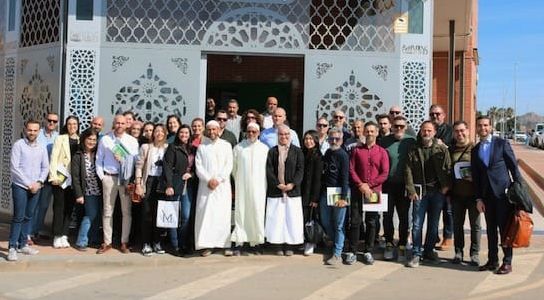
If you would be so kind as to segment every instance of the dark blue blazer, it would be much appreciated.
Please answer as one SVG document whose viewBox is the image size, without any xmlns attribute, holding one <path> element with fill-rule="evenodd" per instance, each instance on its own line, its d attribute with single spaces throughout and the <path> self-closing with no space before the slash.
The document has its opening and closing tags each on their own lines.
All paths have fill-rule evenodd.
<svg viewBox="0 0 544 300">
<path fill-rule="evenodd" d="M 482 199 L 491 196 L 488 192 L 492 192 L 493 196 L 498 199 L 502 199 L 506 196 L 505 191 L 513 181 L 519 181 L 521 177 L 513 150 L 509 142 L 503 139 L 494 136 L 491 141 L 491 146 L 489 166 L 486 166 L 480 158 L 479 155 L 480 142 L 474 147 L 471 153 L 471 165 L 473 182 L 476 190 L 476 195 L 477 199 Z"/>
</svg>

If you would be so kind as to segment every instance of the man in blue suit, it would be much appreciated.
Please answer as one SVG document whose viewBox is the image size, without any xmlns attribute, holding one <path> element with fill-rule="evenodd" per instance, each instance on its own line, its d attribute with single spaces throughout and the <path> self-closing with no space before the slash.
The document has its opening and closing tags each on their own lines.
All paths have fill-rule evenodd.
<svg viewBox="0 0 544 300">
<path fill-rule="evenodd" d="M 514 209 L 513 205 L 509 203 L 505 193 L 510 186 L 512 181 L 519 181 L 521 176 L 519 171 L 514 153 L 510 144 L 506 140 L 492 136 L 492 127 L 490 118 L 487 116 L 482 116 L 477 119 L 477 131 L 481 141 L 473 148 L 471 155 L 471 165 L 473 182 L 476 189 L 477 207 L 479 211 L 484 213 L 487 225 L 488 245 L 488 260 L 486 264 L 479 267 L 480 271 L 496 271 L 497 274 L 509 274 L 512 270 L 512 260 L 513 252 L 511 247 L 502 247 L 504 256 L 502 265 L 498 269 L 498 245 L 499 241 L 497 233 L 497 227 L 502 238 L 506 232 L 506 227 Z"/>
</svg>

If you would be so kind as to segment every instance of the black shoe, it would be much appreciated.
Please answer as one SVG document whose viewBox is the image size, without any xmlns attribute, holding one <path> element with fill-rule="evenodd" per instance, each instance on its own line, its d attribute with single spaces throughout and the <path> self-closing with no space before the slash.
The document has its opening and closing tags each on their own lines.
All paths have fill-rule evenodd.
<svg viewBox="0 0 544 300">
<path fill-rule="evenodd" d="M 436 264 L 440 264 L 441 262 L 441 261 L 438 255 L 435 251 L 433 251 L 429 253 L 425 253 L 423 257 L 423 262 L 427 263 Z"/>
<path fill-rule="evenodd" d="M 499 267 L 499 266 L 498 262 L 492 262 L 488 261 L 487 263 L 481 266 L 479 266 L 478 270 L 481 271 L 494 271 L 498 269 Z"/>
<path fill-rule="evenodd" d="M 463 254 L 461 252 L 457 252 L 454 257 L 452 261 L 453 264 L 461 264 L 463 260 Z"/>
<path fill-rule="evenodd" d="M 470 263 L 468 263 L 472 266 L 479 266 L 480 262 L 478 255 L 471 255 L 470 259 Z"/>
</svg>

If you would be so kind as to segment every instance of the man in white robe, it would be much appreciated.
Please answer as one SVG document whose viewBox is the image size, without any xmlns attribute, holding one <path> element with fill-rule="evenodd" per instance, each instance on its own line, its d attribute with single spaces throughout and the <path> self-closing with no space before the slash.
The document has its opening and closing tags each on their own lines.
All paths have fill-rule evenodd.
<svg viewBox="0 0 544 300">
<path fill-rule="evenodd" d="M 246 241 L 252 247 L 259 245 L 264 243 L 264 227 L 266 195 L 266 162 L 269 148 L 258 139 L 260 131 L 259 125 L 255 123 L 249 123 L 247 127 L 247 138 L 236 146 L 233 151 L 234 158 L 233 173 L 235 181 L 235 226 L 231 238 L 232 242 L 236 243 L 235 256 L 240 254 L 240 248 Z"/>
<path fill-rule="evenodd" d="M 230 176 L 233 164 L 233 158 L 231 145 L 227 142 L 219 138 L 219 123 L 212 120 L 207 123 L 206 127 L 208 131 L 208 138 L 203 141 L 198 148 L 195 160 L 196 173 L 199 179 L 199 184 L 196 203 L 195 226 L 195 247 L 197 251 L 203 249 L 201 256 L 207 256 L 211 254 L 213 248 L 222 248 L 226 249 L 230 248 L 231 240 L 231 207 L 232 203 L 231 192 Z"/>
</svg>

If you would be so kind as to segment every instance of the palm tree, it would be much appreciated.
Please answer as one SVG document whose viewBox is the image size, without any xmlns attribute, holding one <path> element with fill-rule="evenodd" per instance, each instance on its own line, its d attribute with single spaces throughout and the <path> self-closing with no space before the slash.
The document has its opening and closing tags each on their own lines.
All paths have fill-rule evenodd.
<svg viewBox="0 0 544 300">
<path fill-rule="evenodd" d="M 497 118 L 499 116 L 498 113 L 498 108 L 494 106 L 491 106 L 487 112 L 487 115 L 491 118 L 492 128 L 495 129 Z"/>
</svg>

